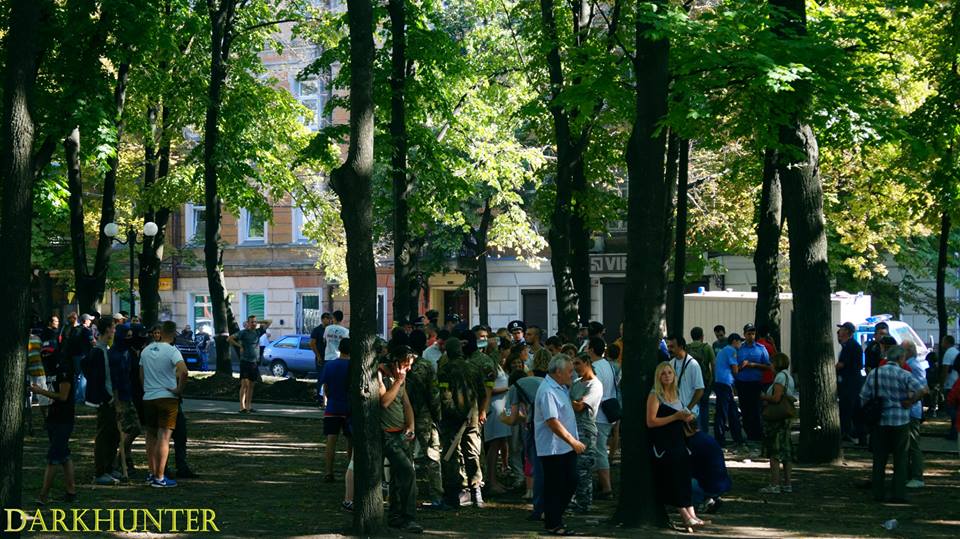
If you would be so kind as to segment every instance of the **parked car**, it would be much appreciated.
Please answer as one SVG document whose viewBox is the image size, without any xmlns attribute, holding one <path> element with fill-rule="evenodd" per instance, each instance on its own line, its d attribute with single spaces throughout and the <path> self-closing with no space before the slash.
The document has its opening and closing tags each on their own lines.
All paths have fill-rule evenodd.
<svg viewBox="0 0 960 539">
<path fill-rule="evenodd" d="M 261 364 L 267 366 L 269 374 L 280 377 L 286 376 L 290 372 L 301 375 L 316 372 L 315 356 L 310 346 L 310 335 L 288 335 L 272 341 L 264 350 Z"/>
<path fill-rule="evenodd" d="M 175 338 L 174 345 L 180 352 L 189 370 L 205 370 L 206 366 L 200 354 L 196 342 L 193 340 L 179 335 Z"/>
</svg>

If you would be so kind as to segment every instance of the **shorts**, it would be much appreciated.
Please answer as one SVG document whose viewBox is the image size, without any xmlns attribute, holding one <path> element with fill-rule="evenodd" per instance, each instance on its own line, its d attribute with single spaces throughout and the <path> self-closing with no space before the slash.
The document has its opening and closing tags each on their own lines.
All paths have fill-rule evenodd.
<svg viewBox="0 0 960 539">
<path fill-rule="evenodd" d="M 161 428 L 173 430 L 176 425 L 176 420 L 179 408 L 179 403 L 177 398 L 162 398 L 161 399 L 145 400 L 144 405 L 145 427 L 149 429 L 157 429 Z"/>
<path fill-rule="evenodd" d="M 65 464 L 70 461 L 69 440 L 75 424 L 69 423 L 52 423 L 48 422 L 46 425 L 48 435 L 49 445 L 47 456 L 47 463 L 51 465 L 60 465 Z"/>
<path fill-rule="evenodd" d="M 140 434 L 140 420 L 137 411 L 132 402 L 117 401 L 116 405 L 117 409 L 117 419 L 119 428 L 121 432 L 129 436 L 136 436 Z"/>
<path fill-rule="evenodd" d="M 240 361 L 240 380 L 244 379 L 251 380 L 255 382 L 260 382 L 262 380 L 258 365 L 256 362 Z"/>
<path fill-rule="evenodd" d="M 323 419 L 323 432 L 324 436 L 333 436 L 338 435 L 342 432 L 345 436 L 350 437 L 351 433 L 349 418 L 344 416 L 325 416 Z"/>
<path fill-rule="evenodd" d="M 31 383 L 36 385 L 45 390 L 49 390 L 53 388 L 48 386 L 46 376 L 29 376 Z M 36 403 L 40 406 L 48 406 L 52 404 L 51 398 L 38 394 L 32 394 L 32 402 Z"/>
</svg>

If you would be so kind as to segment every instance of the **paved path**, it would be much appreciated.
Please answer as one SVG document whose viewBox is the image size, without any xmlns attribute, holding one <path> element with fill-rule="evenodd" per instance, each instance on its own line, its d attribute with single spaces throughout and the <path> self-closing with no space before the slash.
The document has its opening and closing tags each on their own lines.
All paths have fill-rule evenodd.
<svg viewBox="0 0 960 539">
<path fill-rule="evenodd" d="M 258 403 L 254 400 L 254 409 L 257 411 L 252 414 L 239 414 L 239 401 L 229 401 L 194 399 L 183 399 L 184 411 L 190 412 L 214 413 L 248 417 L 266 416 L 271 417 L 286 417 L 316 419 L 323 419 L 323 410 L 314 406 L 309 406 L 290 404 L 280 404 Z"/>
</svg>

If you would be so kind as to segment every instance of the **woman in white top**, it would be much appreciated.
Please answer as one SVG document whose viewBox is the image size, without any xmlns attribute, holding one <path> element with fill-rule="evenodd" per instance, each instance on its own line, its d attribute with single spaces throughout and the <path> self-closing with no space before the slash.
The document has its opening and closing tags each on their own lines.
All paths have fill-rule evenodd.
<svg viewBox="0 0 960 539">
<path fill-rule="evenodd" d="M 769 419 L 764 417 L 764 442 L 767 454 L 770 459 L 770 484 L 759 491 L 763 493 L 774 494 L 784 492 L 788 493 L 792 492 L 791 478 L 792 460 L 792 446 L 790 434 L 793 418 Z M 773 384 L 760 397 L 762 402 L 769 406 L 781 403 L 781 399 L 791 399 L 795 402 L 797 396 L 795 383 L 789 372 L 790 359 L 786 354 L 778 353 L 773 356 L 771 362 L 776 373 Z M 782 483 L 779 471 L 781 462 L 783 467 Z"/>
<path fill-rule="evenodd" d="M 497 375 L 492 392 L 489 408 L 487 412 L 487 420 L 484 424 L 484 440 L 487 444 L 486 453 L 487 474 L 485 478 L 491 493 L 500 494 L 506 492 L 506 488 L 501 485 L 497 478 L 497 458 L 501 457 L 505 462 L 509 455 L 508 441 L 511 435 L 511 426 L 505 423 L 500 419 L 500 415 L 505 412 L 507 393 L 509 389 L 509 377 L 504 367 L 510 365 L 515 356 L 526 352 L 526 345 L 515 345 L 510 351 L 509 355 L 498 364 Z"/>
</svg>

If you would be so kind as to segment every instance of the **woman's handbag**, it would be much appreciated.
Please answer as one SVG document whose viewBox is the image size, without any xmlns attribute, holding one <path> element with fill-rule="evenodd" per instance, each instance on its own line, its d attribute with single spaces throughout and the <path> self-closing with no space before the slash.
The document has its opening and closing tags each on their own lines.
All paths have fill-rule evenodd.
<svg viewBox="0 0 960 539">
<path fill-rule="evenodd" d="M 777 421 L 795 418 L 797 416 L 796 399 L 784 393 L 779 401 L 775 403 L 769 402 L 764 409 L 762 414 L 764 419 L 770 421 Z"/>
</svg>

